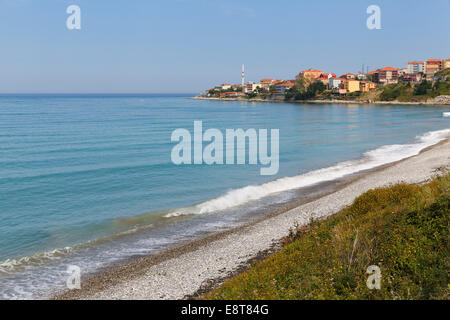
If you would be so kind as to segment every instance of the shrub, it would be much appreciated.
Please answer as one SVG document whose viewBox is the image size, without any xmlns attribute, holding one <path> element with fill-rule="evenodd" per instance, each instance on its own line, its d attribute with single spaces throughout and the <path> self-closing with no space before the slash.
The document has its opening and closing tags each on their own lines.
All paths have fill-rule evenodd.
<svg viewBox="0 0 450 320">
<path fill-rule="evenodd" d="M 256 264 L 240 275 L 230 280 L 203 298 L 210 299 L 448 299 L 448 290 L 450 263 L 449 245 L 450 175 L 446 175 L 421 186 L 403 184 L 368 191 L 356 199 L 352 205 L 326 220 L 314 221 L 307 226 L 294 228 L 281 251 Z M 366 287 L 367 276 L 366 271 L 369 265 L 380 266 L 382 275 L 381 289 L 372 291 Z"/>
</svg>

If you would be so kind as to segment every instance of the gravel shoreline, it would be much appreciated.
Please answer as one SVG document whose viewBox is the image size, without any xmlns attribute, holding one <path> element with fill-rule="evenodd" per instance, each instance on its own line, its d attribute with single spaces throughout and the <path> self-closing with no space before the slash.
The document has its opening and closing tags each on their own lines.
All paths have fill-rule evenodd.
<svg viewBox="0 0 450 320">
<path fill-rule="evenodd" d="M 213 287 L 229 276 L 244 269 L 250 260 L 263 256 L 276 249 L 280 239 L 286 236 L 295 224 L 302 225 L 306 224 L 312 219 L 324 218 L 333 214 L 352 203 L 354 199 L 367 190 L 400 182 L 413 183 L 423 183 L 450 165 L 450 140 L 448 139 L 422 151 L 418 155 L 369 172 L 329 194 L 301 205 L 248 226 L 237 228 L 218 237 L 199 241 L 190 248 L 186 245 L 182 252 L 168 250 L 164 259 L 157 259 L 149 266 L 139 266 L 139 262 L 116 270 L 106 270 L 102 277 L 94 278 L 82 284 L 82 289 L 61 294 L 55 299 L 181 299 L 192 296 Z M 115 281 L 115 271 L 129 275 L 120 281 Z"/>
</svg>

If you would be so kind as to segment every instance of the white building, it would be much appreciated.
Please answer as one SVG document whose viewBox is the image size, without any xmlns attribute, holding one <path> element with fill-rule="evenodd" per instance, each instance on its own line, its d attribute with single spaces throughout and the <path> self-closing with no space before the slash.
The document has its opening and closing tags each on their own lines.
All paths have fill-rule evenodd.
<svg viewBox="0 0 450 320">
<path fill-rule="evenodd" d="M 252 92 L 256 91 L 257 87 L 262 88 L 260 83 L 248 82 L 245 87 L 246 89 L 245 93 L 246 92 Z"/>
<path fill-rule="evenodd" d="M 328 88 L 332 90 L 339 90 L 340 88 L 342 83 L 342 79 L 340 78 L 330 78 L 329 81 Z"/>
<path fill-rule="evenodd" d="M 274 85 L 275 90 L 275 94 L 283 94 L 283 96 L 286 92 L 288 90 L 293 87 L 294 87 L 294 84 L 292 83 L 281 83 Z"/>
<path fill-rule="evenodd" d="M 230 83 L 225 83 L 221 85 L 221 89 L 223 90 L 227 90 L 232 88 L 230 87 L 232 87 Z"/>
<path fill-rule="evenodd" d="M 425 62 L 423 61 L 415 61 L 411 62 L 408 62 L 407 71 L 408 74 L 414 74 L 421 73 L 419 72 L 425 73 Z"/>
</svg>

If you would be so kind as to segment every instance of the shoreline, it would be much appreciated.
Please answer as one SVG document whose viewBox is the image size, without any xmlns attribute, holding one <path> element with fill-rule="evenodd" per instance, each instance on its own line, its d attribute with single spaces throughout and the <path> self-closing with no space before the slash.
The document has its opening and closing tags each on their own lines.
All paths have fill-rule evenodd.
<svg viewBox="0 0 450 320">
<path fill-rule="evenodd" d="M 207 97 L 197 96 L 190 99 L 199 100 L 224 101 L 256 102 L 281 103 L 293 103 L 316 104 L 348 104 L 371 105 L 413 105 L 436 106 L 450 106 L 450 103 L 442 103 L 430 101 L 416 102 L 410 102 L 388 101 L 368 101 L 346 100 L 329 99 L 325 100 L 319 100 L 315 99 L 307 100 L 297 100 L 287 101 L 283 99 L 268 99 L 252 98 L 248 99 L 234 98 L 223 98 Z"/>
<path fill-rule="evenodd" d="M 247 266 L 256 260 L 260 260 L 279 249 L 278 241 L 288 234 L 290 228 L 296 224 L 303 225 L 307 224 L 311 218 L 318 219 L 330 216 L 351 203 L 357 196 L 370 189 L 402 181 L 409 183 L 419 183 L 425 181 L 437 173 L 438 168 L 447 167 L 450 162 L 450 139 L 449 138 L 424 149 L 417 155 L 360 173 L 339 184 L 330 192 L 306 200 L 291 204 L 268 214 L 256 221 L 246 225 L 191 241 L 168 249 L 160 253 L 133 260 L 123 265 L 106 268 L 82 281 L 82 289 L 63 292 L 53 297 L 53 299 L 176 299 L 193 298 L 214 288 L 225 280 L 245 270 Z M 415 171 L 410 169 L 416 167 Z"/>
</svg>

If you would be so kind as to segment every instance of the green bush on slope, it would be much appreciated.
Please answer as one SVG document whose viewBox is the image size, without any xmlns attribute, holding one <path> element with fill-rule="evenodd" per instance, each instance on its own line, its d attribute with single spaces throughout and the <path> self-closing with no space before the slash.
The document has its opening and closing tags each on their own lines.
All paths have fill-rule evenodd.
<svg viewBox="0 0 450 320">
<path fill-rule="evenodd" d="M 204 297 L 208 299 L 448 299 L 450 261 L 449 250 L 450 175 L 446 175 L 421 186 L 401 184 L 386 188 L 371 190 L 357 198 L 352 205 L 326 220 L 316 221 L 307 226 L 293 230 L 287 245 L 279 252 L 256 264 L 240 275 L 228 281 L 220 287 Z M 366 283 L 368 276 L 365 271 L 370 264 L 381 267 L 381 290 L 368 290 Z"/>
</svg>

